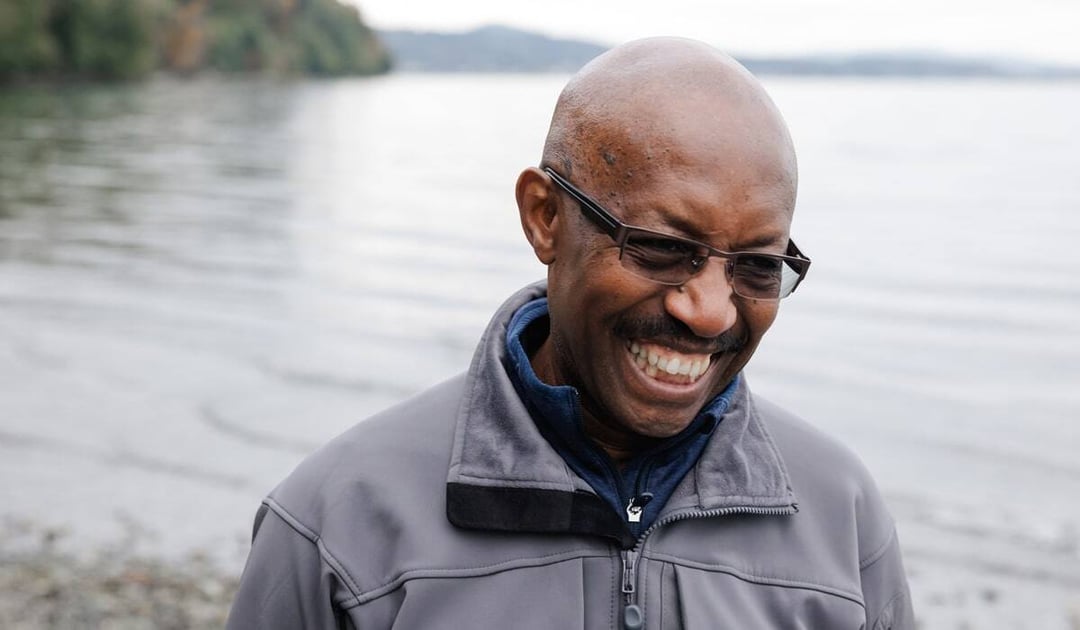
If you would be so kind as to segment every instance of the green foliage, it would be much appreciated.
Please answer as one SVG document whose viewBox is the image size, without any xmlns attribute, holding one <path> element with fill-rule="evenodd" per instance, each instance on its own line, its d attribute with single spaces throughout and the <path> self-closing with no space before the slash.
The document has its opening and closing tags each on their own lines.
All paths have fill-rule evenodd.
<svg viewBox="0 0 1080 630">
<path fill-rule="evenodd" d="M 386 71 L 389 67 L 388 57 L 371 31 L 363 23 L 356 9 L 334 0 L 304 0 L 292 11 L 284 10 L 282 0 L 220 0 L 211 7 L 208 58 L 210 66 L 220 71 L 269 71 L 278 73 L 323 75 L 368 74 Z"/>
<path fill-rule="evenodd" d="M 0 0 L 0 79 L 53 72 L 58 66 L 60 60 L 54 38 L 49 31 L 49 4 L 40 0 Z"/>
<path fill-rule="evenodd" d="M 208 39 L 207 63 L 210 67 L 223 72 L 254 71 L 267 68 L 278 44 L 275 35 L 268 27 L 262 16 L 256 11 L 231 10 L 231 11 L 212 12 L 207 21 Z"/>
<path fill-rule="evenodd" d="M 150 3 L 145 0 L 61 0 L 56 3 L 53 18 L 54 32 L 69 70 L 80 76 L 126 79 L 136 78 L 147 74 L 156 66 L 157 58 L 153 16 Z"/>
<path fill-rule="evenodd" d="M 372 32 L 363 24 L 355 7 L 345 6 L 333 0 L 313 0 L 304 4 L 296 19 L 295 32 L 299 58 L 295 62 L 295 69 L 312 74 L 334 75 L 356 73 L 366 74 L 383 72 L 389 69 L 389 60 Z"/>
<path fill-rule="evenodd" d="M 175 50 L 194 54 L 195 63 L 223 72 L 259 72 L 330 75 L 378 73 L 389 69 L 389 57 L 373 33 L 364 25 L 356 8 L 331 0 L 0 0 L 0 80 L 23 77 L 80 77 L 114 79 L 142 78 L 158 67 L 174 68 Z M 182 43 L 173 51 L 167 50 L 166 41 Z"/>
</svg>

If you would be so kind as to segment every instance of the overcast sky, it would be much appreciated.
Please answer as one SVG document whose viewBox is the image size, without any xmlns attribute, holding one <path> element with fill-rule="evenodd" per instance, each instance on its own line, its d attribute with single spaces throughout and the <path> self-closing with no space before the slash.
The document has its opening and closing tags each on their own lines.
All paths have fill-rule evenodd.
<svg viewBox="0 0 1080 630">
<path fill-rule="evenodd" d="M 1038 61 L 1053 61 L 1080 65 L 1080 0 L 672 0 L 649 2 L 606 0 L 548 0 L 538 1 L 488 0 L 345 0 L 359 5 L 367 22 L 377 29 L 463 30 L 481 25 L 499 23 L 554 35 L 584 38 L 608 45 L 648 35 L 680 35 L 703 40 L 736 54 L 788 54 L 869 50 L 922 50 L 996 57 L 1020 57 Z"/>
</svg>

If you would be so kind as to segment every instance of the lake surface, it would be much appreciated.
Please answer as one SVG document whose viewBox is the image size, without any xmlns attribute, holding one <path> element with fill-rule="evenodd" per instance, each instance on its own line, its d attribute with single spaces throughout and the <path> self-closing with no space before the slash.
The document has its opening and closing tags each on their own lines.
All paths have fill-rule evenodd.
<svg viewBox="0 0 1080 630">
<path fill-rule="evenodd" d="M 22 522 L 65 529 L 67 545 L 82 551 L 127 540 L 146 553 L 178 555 L 202 549 L 239 571 L 257 503 L 306 453 L 364 417 L 463 369 L 492 310 L 516 288 L 543 275 L 520 233 L 512 191 L 516 174 L 538 161 L 546 124 L 564 76 L 400 76 L 364 80 L 278 82 L 259 80 L 158 81 L 134 86 L 5 89 L 0 95 L 0 517 L 10 530 Z M 793 235 L 815 263 L 805 284 L 789 299 L 748 370 L 751 386 L 849 443 L 871 467 L 897 518 L 923 628 L 1080 628 L 1080 171 L 1080 83 L 767 78 L 766 84 L 791 125 L 801 162 L 801 188 Z"/>
</svg>

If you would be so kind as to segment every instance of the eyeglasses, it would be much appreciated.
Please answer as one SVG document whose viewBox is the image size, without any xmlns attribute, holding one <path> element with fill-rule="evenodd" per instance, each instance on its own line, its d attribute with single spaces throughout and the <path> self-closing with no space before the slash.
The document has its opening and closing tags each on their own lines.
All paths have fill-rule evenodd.
<svg viewBox="0 0 1080 630">
<path fill-rule="evenodd" d="M 798 248 L 793 241 L 788 240 L 787 255 L 752 252 L 726 252 L 696 241 L 625 224 L 548 166 L 543 168 L 553 181 L 577 202 L 585 216 L 598 225 L 618 245 L 621 264 L 628 271 L 640 277 L 662 284 L 676 286 L 684 284 L 705 267 L 710 257 L 724 258 L 727 277 L 735 294 L 747 299 L 776 301 L 790 295 L 805 277 L 811 262 Z"/>
</svg>

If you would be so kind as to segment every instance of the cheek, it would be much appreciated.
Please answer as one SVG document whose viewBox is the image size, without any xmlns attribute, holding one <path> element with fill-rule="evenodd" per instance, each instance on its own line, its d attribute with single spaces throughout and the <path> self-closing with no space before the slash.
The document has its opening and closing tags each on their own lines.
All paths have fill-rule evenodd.
<svg viewBox="0 0 1080 630">
<path fill-rule="evenodd" d="M 554 322 L 557 318 L 559 339 L 564 360 L 573 365 L 572 369 L 582 378 L 590 376 L 592 381 L 613 370 L 622 342 L 614 335 L 618 324 L 624 318 L 637 314 L 642 300 L 640 289 L 635 283 L 636 278 L 628 277 L 617 262 L 601 257 L 586 267 L 587 273 L 576 269 L 573 276 L 564 276 L 554 292 L 549 290 L 549 304 Z"/>
<path fill-rule="evenodd" d="M 595 319 L 597 314 L 609 312 L 611 304 L 620 303 L 629 294 L 627 273 L 622 269 L 616 248 L 596 245 L 593 240 L 589 243 L 557 261 L 549 269 L 549 291 L 556 291 L 563 295 L 567 304 L 572 310 L 589 319 Z"/>
<path fill-rule="evenodd" d="M 740 313 L 744 320 L 749 334 L 751 344 L 756 346 L 758 342 L 771 326 L 775 320 L 778 312 L 777 304 L 764 302 L 750 303 L 745 307 L 740 309 Z"/>
<path fill-rule="evenodd" d="M 578 349 L 589 342 L 609 313 L 607 306 L 612 300 L 613 283 L 610 262 L 603 254 L 603 250 L 593 247 L 578 247 L 559 257 L 548 269 L 548 300 L 553 322 L 558 322 L 559 335 L 563 340 L 566 348 Z"/>
</svg>

